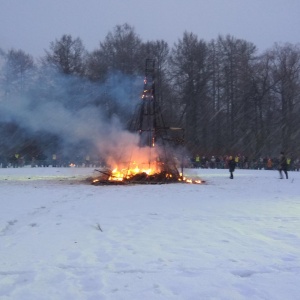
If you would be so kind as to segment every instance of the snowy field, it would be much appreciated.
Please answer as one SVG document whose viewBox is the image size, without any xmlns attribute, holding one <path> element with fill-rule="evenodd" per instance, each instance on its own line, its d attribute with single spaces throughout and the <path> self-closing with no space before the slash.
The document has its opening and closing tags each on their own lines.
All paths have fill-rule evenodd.
<svg viewBox="0 0 300 300">
<path fill-rule="evenodd" d="M 237 300 L 241 299 L 262 300 L 300 300 L 300 172 L 289 172 L 290 179 L 279 180 L 278 171 L 236 170 L 234 180 L 230 180 L 228 170 L 186 170 L 186 172 L 207 180 L 204 185 L 188 184 L 105 186 L 91 186 L 84 179 L 94 174 L 94 170 L 90 168 L 24 168 L 0 169 L 0 299 L 27 300 L 169 300 Z"/>
</svg>

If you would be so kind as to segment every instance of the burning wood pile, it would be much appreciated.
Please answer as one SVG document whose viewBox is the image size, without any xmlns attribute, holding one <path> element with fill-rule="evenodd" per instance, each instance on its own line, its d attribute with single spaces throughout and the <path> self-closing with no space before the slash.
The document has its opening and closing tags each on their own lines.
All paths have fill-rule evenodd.
<svg viewBox="0 0 300 300">
<path fill-rule="evenodd" d="M 124 172 L 119 172 L 115 170 L 97 170 L 101 175 L 93 180 L 94 185 L 125 184 L 154 184 L 173 183 L 179 181 L 179 177 L 175 174 L 170 173 L 166 171 L 162 171 L 154 173 L 148 170 L 140 170 L 136 172 L 131 172 L 131 170 L 124 170 Z"/>
<path fill-rule="evenodd" d="M 121 157 L 116 161 L 114 157 L 108 157 L 108 165 L 115 166 L 114 168 L 97 169 L 96 171 L 100 174 L 93 181 L 93 185 L 118 184 L 138 183 L 143 184 L 152 184 L 176 182 L 180 179 L 180 175 L 173 161 L 163 156 L 164 153 L 159 151 L 160 147 L 141 147 L 132 143 L 123 147 L 122 146 Z M 138 138 L 135 143 L 138 143 Z M 134 160 L 130 159 L 134 157 Z"/>
<path fill-rule="evenodd" d="M 99 172 L 99 176 L 98 176 L 92 180 L 92 185 L 114 185 L 137 184 L 156 184 L 177 183 L 181 182 L 186 183 L 204 183 L 200 180 L 189 179 L 184 177 L 176 169 L 165 168 L 165 166 L 161 166 L 156 169 L 140 169 L 136 166 L 131 169 L 130 168 L 126 168 L 119 170 L 117 168 L 113 170 L 109 169 L 102 169 L 104 170 L 96 169 L 95 171 Z"/>
<path fill-rule="evenodd" d="M 96 170 L 100 175 L 92 179 L 92 184 L 97 185 L 122 184 L 158 184 L 184 182 L 193 183 L 201 183 L 201 180 L 189 180 L 185 178 L 179 172 L 177 168 L 179 163 L 172 152 L 172 147 L 168 143 L 172 140 L 166 131 L 171 128 L 165 126 L 158 103 L 155 92 L 155 61 L 152 59 L 146 59 L 146 66 L 143 92 L 140 104 L 137 108 L 129 129 L 137 138 L 137 143 L 133 146 L 124 146 L 125 149 L 120 150 L 122 157 L 116 158 L 108 157 L 108 164 L 112 168 L 100 169 Z"/>
</svg>

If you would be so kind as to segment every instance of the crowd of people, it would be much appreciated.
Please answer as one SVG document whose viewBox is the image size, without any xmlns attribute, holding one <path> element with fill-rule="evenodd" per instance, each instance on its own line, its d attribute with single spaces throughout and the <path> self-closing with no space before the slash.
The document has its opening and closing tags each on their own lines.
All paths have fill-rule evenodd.
<svg viewBox="0 0 300 300">
<path fill-rule="evenodd" d="M 47 156 L 42 153 L 34 155 L 20 155 L 18 152 L 7 157 L 0 156 L 0 167 L 4 168 L 9 167 L 21 167 L 25 166 L 38 167 L 100 167 L 105 166 L 105 162 L 99 157 L 95 157 L 88 154 L 84 156 L 75 156 L 73 159 L 67 156 L 52 154 Z M 192 158 L 186 157 L 183 163 L 185 168 L 193 168 L 230 169 L 234 161 L 234 168 L 242 169 L 275 170 L 279 170 L 281 166 L 281 157 L 262 157 L 251 159 L 245 156 L 240 155 L 230 156 L 232 155 L 218 156 L 203 156 L 197 155 Z M 300 162 L 299 158 L 292 158 L 286 155 L 286 169 L 289 171 L 299 171 L 300 167 Z M 177 164 L 182 165 L 179 159 Z"/>
<path fill-rule="evenodd" d="M 0 167 L 5 168 L 11 167 L 15 168 L 27 166 L 36 167 L 50 167 L 48 166 L 55 167 L 99 167 L 103 165 L 103 161 L 98 157 L 93 157 L 88 154 L 84 156 L 76 156 L 73 158 L 68 157 L 70 156 L 60 155 L 55 153 L 48 156 L 42 153 L 40 153 L 33 155 L 24 155 L 17 153 L 7 156 L 0 156 Z"/>
<path fill-rule="evenodd" d="M 197 155 L 194 157 L 189 159 L 185 163 L 185 167 L 196 168 L 210 168 L 225 169 L 229 168 L 229 162 L 231 157 L 235 160 L 236 168 L 243 169 L 274 170 L 278 170 L 280 166 L 280 155 L 277 157 L 261 157 L 250 159 L 246 156 L 238 155 L 233 156 L 229 155 L 221 156 L 203 156 Z M 300 167 L 300 158 L 292 158 L 289 156 L 286 157 L 287 165 L 287 169 L 293 171 L 299 171 Z"/>
</svg>

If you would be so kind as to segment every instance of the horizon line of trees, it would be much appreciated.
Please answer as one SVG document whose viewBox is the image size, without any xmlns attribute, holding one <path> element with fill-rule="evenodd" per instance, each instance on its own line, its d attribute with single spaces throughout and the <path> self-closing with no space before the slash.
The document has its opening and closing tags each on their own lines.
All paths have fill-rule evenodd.
<svg viewBox="0 0 300 300">
<path fill-rule="evenodd" d="M 1 117 L 1 103 L 19 96 L 34 97 L 34 101 L 46 104 L 52 101 L 60 101 L 71 111 L 76 111 L 77 107 L 94 106 L 101 111 L 101 115 L 108 119 L 117 116 L 124 124 L 128 123 L 133 109 L 126 111 L 125 105 L 113 90 L 119 79 L 111 74 L 121 74 L 128 77 L 128 98 L 139 98 L 141 91 L 136 84 L 136 79 L 144 76 L 146 58 L 154 58 L 156 62 L 156 84 L 157 98 L 166 124 L 183 128 L 185 133 L 185 145 L 191 155 L 220 155 L 228 153 L 235 154 L 240 153 L 249 157 L 272 156 L 284 151 L 292 156 L 300 156 L 300 46 L 292 44 L 277 44 L 260 54 L 253 43 L 227 35 L 208 41 L 203 40 L 193 33 L 187 32 L 171 47 L 163 40 L 143 42 L 128 23 L 115 27 L 99 44 L 99 48 L 91 52 L 86 51 L 81 39 L 66 35 L 50 43 L 49 49 L 45 51 L 45 55 L 35 62 L 33 57 L 21 50 L 0 51 L 0 133 L 2 137 L 0 144 L 0 152 L 22 150 L 39 151 L 43 144 L 53 148 L 59 147 L 60 137 L 46 132 L 29 132 L 14 120 Z M 61 78 L 65 78 L 73 83 L 67 85 Z M 60 80 L 55 80 L 57 74 L 61 75 Z M 98 90 L 94 86 L 105 87 Z"/>
</svg>

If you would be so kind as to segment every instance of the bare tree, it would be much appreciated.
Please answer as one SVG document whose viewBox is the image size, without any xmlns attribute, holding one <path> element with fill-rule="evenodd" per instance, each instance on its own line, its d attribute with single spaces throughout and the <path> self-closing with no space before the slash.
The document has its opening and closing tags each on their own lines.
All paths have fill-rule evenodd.
<svg viewBox="0 0 300 300">
<path fill-rule="evenodd" d="M 2 52 L 2 67 L 0 71 L 0 97 L 7 103 L 2 103 L 6 106 L 14 107 L 15 102 L 22 101 L 28 96 L 29 91 L 34 85 L 34 77 L 36 68 L 32 57 L 21 50 L 10 49 L 7 53 Z M 9 152 L 14 151 L 23 143 L 26 138 L 23 130 L 10 115 L 3 114 L 3 110 L 0 111 L 0 133 L 1 137 L 0 148 L 0 154 L 5 156 L 10 155 Z"/>
<path fill-rule="evenodd" d="M 142 72 L 141 71 L 140 51 L 141 49 L 141 40 L 135 32 L 134 28 L 126 23 L 125 24 L 116 26 L 113 32 L 109 32 L 105 38 L 104 42 L 100 42 L 100 49 L 96 54 L 103 56 L 108 66 L 115 70 L 121 71 L 124 74 L 128 74 L 130 75 Z"/>
<path fill-rule="evenodd" d="M 272 54 L 268 51 L 267 51 L 258 57 L 253 67 L 252 78 L 252 97 L 253 97 L 251 113 L 250 117 L 251 121 L 249 125 L 249 129 L 252 133 L 249 137 L 249 150 L 256 156 L 260 156 L 264 154 L 270 156 L 274 153 L 274 142 L 273 138 L 276 134 L 276 125 L 277 121 L 274 97 L 272 95 L 272 90 L 275 84 L 272 77 Z"/>
<path fill-rule="evenodd" d="M 249 128 L 253 97 L 251 81 L 255 56 L 254 56 L 256 49 L 254 45 L 243 40 L 237 39 L 229 35 L 225 37 L 219 36 L 216 43 L 216 51 L 218 65 L 217 69 L 218 75 L 214 75 L 215 80 L 214 85 L 218 87 L 217 92 L 219 122 L 224 125 L 222 127 L 223 145 L 226 145 L 225 149 L 228 151 L 244 151 L 248 146 L 246 142 L 249 133 Z"/>
<path fill-rule="evenodd" d="M 17 50 L 11 49 L 4 55 L 4 64 L 2 69 L 1 84 L 4 90 L 5 96 L 8 97 L 13 93 L 24 93 L 26 87 L 29 88 L 29 83 L 32 79 L 33 75 L 33 71 L 35 70 L 35 66 L 34 61 L 32 57 L 21 50 Z"/>
<path fill-rule="evenodd" d="M 42 59 L 44 63 L 52 65 L 58 69 L 61 72 L 68 75 L 70 74 L 83 76 L 85 72 L 85 67 L 86 51 L 80 38 L 73 39 L 71 35 L 63 35 L 60 40 L 56 40 L 50 43 L 50 50 L 46 52 L 46 56 Z"/>
<path fill-rule="evenodd" d="M 273 91 L 277 109 L 280 113 L 278 116 L 278 127 L 280 130 L 280 140 L 278 144 L 285 150 L 290 152 L 299 151 L 300 147 L 298 141 L 300 136 L 299 125 L 300 99 L 300 50 L 299 46 L 288 44 L 281 46 L 276 43 L 272 51 L 273 57 L 273 62 L 272 71 L 274 86 Z"/>
<path fill-rule="evenodd" d="M 170 60 L 172 77 L 174 88 L 179 94 L 182 101 L 182 108 L 181 113 L 184 121 L 183 126 L 186 130 L 186 136 L 187 144 L 192 152 L 197 152 L 201 151 L 206 152 L 208 149 L 208 144 L 209 126 L 208 121 L 210 117 L 210 104 L 207 97 L 206 88 L 207 82 L 209 77 L 209 73 L 207 67 L 207 59 L 208 55 L 207 48 L 207 44 L 192 33 L 185 32 L 182 39 L 179 40 L 173 47 Z"/>
<path fill-rule="evenodd" d="M 135 32 L 133 27 L 132 27 L 126 23 L 125 24 L 116 26 L 113 31 L 108 33 L 103 42 L 100 42 L 100 47 L 91 53 L 88 60 L 88 69 L 87 73 L 90 79 L 102 82 L 104 85 L 103 93 L 99 97 L 98 102 L 105 110 L 108 116 L 118 115 L 120 118 L 124 119 L 129 116 L 127 115 L 129 106 L 127 101 L 119 98 L 121 97 L 118 93 L 118 88 L 125 87 L 121 83 L 127 80 L 126 88 L 127 92 L 126 99 L 130 99 L 134 100 L 139 94 L 136 93 L 136 76 L 144 74 L 144 65 L 145 59 L 141 57 L 141 40 Z M 144 81 L 140 80 L 139 92 L 140 92 Z M 135 101 L 130 101 L 131 106 Z M 141 60 L 143 60 L 143 69 L 142 65 Z M 127 107 L 125 106 L 127 102 Z"/>
<path fill-rule="evenodd" d="M 109 69 L 109 65 L 106 60 L 105 56 L 102 52 L 101 50 L 97 49 L 88 55 L 87 59 L 86 68 L 87 66 L 86 76 L 92 81 L 104 83 L 106 79 L 108 74 Z"/>
</svg>

